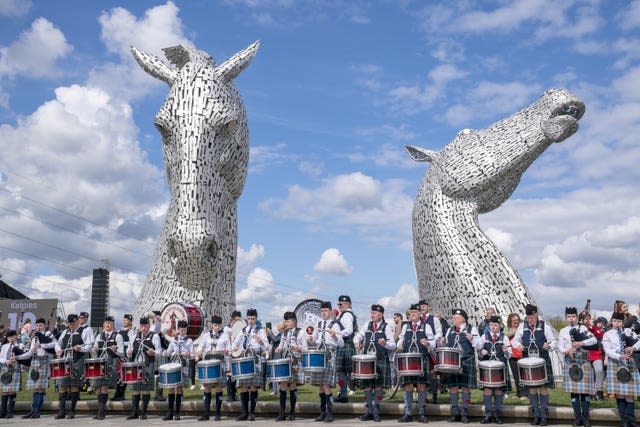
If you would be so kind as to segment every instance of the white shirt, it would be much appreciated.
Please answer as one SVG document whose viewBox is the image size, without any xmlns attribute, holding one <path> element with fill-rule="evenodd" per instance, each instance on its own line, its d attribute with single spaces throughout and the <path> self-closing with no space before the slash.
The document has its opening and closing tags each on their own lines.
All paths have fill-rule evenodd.
<svg viewBox="0 0 640 427">
<path fill-rule="evenodd" d="M 512 357 L 512 348 L 511 343 L 509 339 L 506 335 L 503 335 L 502 342 L 502 349 L 504 354 L 507 359 Z M 488 339 L 484 333 L 478 341 L 476 348 L 478 350 L 482 350 L 486 342 L 493 342 L 493 339 Z M 496 334 L 498 338 L 500 335 L 500 331 Z M 492 336 L 494 332 L 490 332 Z"/>
<path fill-rule="evenodd" d="M 414 322 L 409 320 L 403 324 L 397 343 L 397 347 L 399 351 L 408 352 L 409 348 L 411 345 L 411 341 L 407 342 L 405 347 L 404 338 L 406 334 L 408 328 L 413 330 L 413 326 Z M 436 335 L 429 324 L 424 323 L 424 331 L 428 342 L 431 349 L 435 349 L 437 341 Z M 420 326 L 421 320 L 419 320 L 415 322 L 416 324 L 416 331 Z M 411 348 L 414 349 L 413 345 Z"/>
<path fill-rule="evenodd" d="M 83 329 L 81 335 L 83 343 L 79 352 L 86 353 L 90 351 L 93 343 L 91 340 L 91 336 L 86 335 L 88 327 Z M 56 342 L 54 347 L 56 352 L 67 350 L 60 347 L 60 344 L 63 342 L 66 335 L 70 335 L 77 334 L 77 328 L 73 332 L 68 328 L 61 333 L 59 338 Z M 72 340 L 72 336 L 68 340 L 68 345 L 71 345 Z M 85 341 L 85 337 L 86 337 L 88 341 Z"/>
<path fill-rule="evenodd" d="M 52 333 L 48 330 L 42 333 L 47 337 L 51 338 L 51 342 L 47 343 L 41 343 L 37 337 L 37 335 L 35 335 L 31 342 L 31 348 L 28 350 L 37 357 L 53 356 L 44 349 L 55 349 L 56 340 Z M 38 346 L 38 348 L 35 347 Z"/>
<path fill-rule="evenodd" d="M 286 329 L 283 333 L 277 349 L 279 352 L 283 352 L 286 346 L 288 347 L 290 352 L 299 353 L 303 350 L 307 348 L 307 343 L 306 334 L 304 330 L 297 328 L 297 336 L 295 333 L 296 329 Z M 295 347 L 301 347 L 298 349 Z"/>
<path fill-rule="evenodd" d="M 168 357 L 178 356 L 184 357 L 182 354 L 186 352 L 189 353 L 188 359 L 194 358 L 194 353 L 193 340 L 187 336 L 178 336 L 169 344 L 166 353 Z"/>
<path fill-rule="evenodd" d="M 555 337 L 553 333 L 553 327 L 549 324 L 539 319 L 537 323 L 544 323 L 544 334 L 546 342 L 550 345 L 549 351 L 553 350 L 557 348 L 557 343 Z M 510 344 L 514 347 L 518 347 L 522 345 L 522 341 L 525 325 L 528 330 L 530 327 L 529 323 L 526 320 L 520 324 Z M 535 341 L 532 333 L 532 335 L 529 342 Z"/>
<path fill-rule="evenodd" d="M 238 335 L 235 340 L 233 344 L 233 349 L 240 348 L 251 348 L 254 353 L 261 353 L 268 350 L 269 344 L 264 328 L 255 329 L 258 327 L 254 326 L 246 326 L 243 334 Z M 256 337 L 260 337 L 262 343 L 258 343 Z M 244 346 L 246 341 L 246 347 Z"/>
<path fill-rule="evenodd" d="M 619 360 L 623 353 L 624 347 L 624 343 L 620 339 L 617 329 L 611 329 L 605 333 L 602 342 L 604 350 L 607 356 L 612 359 Z M 633 346 L 634 351 L 640 350 L 640 341 L 637 341 Z"/>
<path fill-rule="evenodd" d="M 324 344 L 328 347 L 334 348 L 338 347 L 342 348 L 344 346 L 344 342 L 343 337 L 341 333 L 339 324 L 330 320 L 321 320 L 319 326 L 315 328 L 313 332 L 312 339 L 315 344 L 320 345 L 324 339 Z M 330 329 L 336 332 L 335 336 L 327 332 L 327 329 Z M 328 326 L 333 325 L 330 327 Z"/>
<path fill-rule="evenodd" d="M 392 325 L 387 322 L 384 331 L 386 341 L 384 346 L 388 351 L 392 351 L 396 349 L 396 344 L 393 338 L 393 332 Z M 368 331 L 369 321 L 364 327 L 359 329 L 354 338 L 354 343 L 362 343 L 366 342 L 365 335 Z M 382 321 L 374 322 L 376 331 L 380 331 Z M 369 350 L 365 348 L 364 351 Z"/>
<path fill-rule="evenodd" d="M 582 342 L 588 346 L 592 345 L 597 344 L 597 340 L 587 328 L 587 327 L 583 325 L 575 326 L 566 326 L 560 330 L 558 340 L 558 350 L 562 353 L 566 355 L 572 347 L 572 341 L 571 337 L 570 332 L 573 328 L 577 328 L 579 332 L 585 334 L 590 337 Z"/>
<path fill-rule="evenodd" d="M 124 345 L 124 341 L 121 335 L 114 331 L 111 331 L 109 339 L 106 340 L 108 341 L 111 337 L 115 337 L 116 347 L 117 347 L 115 353 L 119 356 L 124 356 L 124 352 L 125 350 Z M 103 335 L 104 331 L 96 336 L 93 348 L 96 350 L 100 350 L 104 345 Z"/>
<path fill-rule="evenodd" d="M 213 351 L 222 351 L 227 350 L 231 347 L 229 336 L 222 329 L 217 333 L 217 337 L 212 338 L 211 335 L 213 333 L 215 337 L 216 333 L 211 330 L 202 334 L 199 339 L 199 343 L 196 352 L 198 353 L 202 353 L 203 356 Z"/>
<path fill-rule="evenodd" d="M 342 326 L 341 334 L 343 337 L 347 337 L 353 334 L 353 325 L 355 316 L 351 310 L 352 309 L 348 309 L 343 312 L 344 313 L 340 319 L 339 322 Z"/>
</svg>

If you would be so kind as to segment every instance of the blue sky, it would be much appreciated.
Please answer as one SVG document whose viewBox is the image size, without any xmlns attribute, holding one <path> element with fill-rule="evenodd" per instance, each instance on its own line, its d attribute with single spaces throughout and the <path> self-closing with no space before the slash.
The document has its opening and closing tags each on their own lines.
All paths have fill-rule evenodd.
<svg viewBox="0 0 640 427">
<path fill-rule="evenodd" d="M 166 86 L 140 71 L 129 53 L 130 44 L 161 56 L 161 48 L 181 43 L 207 50 L 219 63 L 258 39 L 262 45 L 252 64 L 235 80 L 248 112 L 251 146 L 250 172 L 239 205 L 239 255 L 237 290 L 239 308 L 255 306 L 271 321 L 306 298 L 336 299 L 339 294 L 350 294 L 359 312 L 366 314 L 371 303 L 382 303 L 390 311 L 402 310 L 418 297 L 412 252 L 411 208 L 426 165 L 412 162 L 402 149 L 406 143 L 440 150 L 463 128 L 483 128 L 533 102 L 549 87 L 565 87 L 582 97 L 588 107 L 577 134 L 551 147 L 530 167 L 510 201 L 480 218 L 480 223 L 517 268 L 545 313 L 560 314 L 565 305 L 582 305 L 591 297 L 595 310 L 609 310 L 615 298 L 639 301 L 640 193 L 638 189 L 640 116 L 640 1 L 553 1 L 547 0 L 434 2 L 408 1 L 265 1 L 113 2 L 0 0 L 0 272 L 2 279 L 33 297 L 60 297 L 69 312 L 88 308 L 91 271 L 108 257 L 112 273 L 112 309 L 116 315 L 129 311 L 144 281 L 169 197 L 163 173 L 161 141 L 152 121 L 167 92 Z"/>
</svg>

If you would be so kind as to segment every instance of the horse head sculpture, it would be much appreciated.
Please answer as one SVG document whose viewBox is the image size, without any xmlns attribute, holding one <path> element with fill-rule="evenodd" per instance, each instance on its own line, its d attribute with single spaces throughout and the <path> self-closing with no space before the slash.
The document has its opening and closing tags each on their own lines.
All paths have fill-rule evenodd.
<svg viewBox="0 0 640 427">
<path fill-rule="evenodd" d="M 524 305 L 534 301 L 524 282 L 509 261 L 478 227 L 478 214 L 492 211 L 506 201 L 517 187 L 522 175 L 535 159 L 554 142 L 562 141 L 575 133 L 585 109 L 584 103 L 575 95 L 564 89 L 553 89 L 544 93 L 538 101 L 509 117 L 481 130 L 465 130 L 439 152 L 412 146 L 405 147 L 413 160 L 430 162 L 417 196 L 413 212 L 414 261 L 421 295 L 433 306 L 445 311 L 457 307 L 465 307 L 472 318 L 480 320 L 486 308 L 492 306 L 504 317 L 513 312 L 519 313 Z"/>
<path fill-rule="evenodd" d="M 233 84 L 233 80 L 252 61 L 260 42 L 256 42 L 219 65 L 205 52 L 182 46 L 163 49 L 169 64 L 132 46 L 132 54 L 142 69 L 152 76 L 167 83 L 170 88 L 168 96 L 156 115 L 154 123 L 162 137 L 164 161 L 171 199 L 164 225 L 154 256 L 152 268 L 136 305 L 136 315 L 175 301 L 199 302 L 207 318 L 214 313 L 228 316 L 235 305 L 235 276 L 237 249 L 237 201 L 243 189 L 247 174 L 249 153 L 249 140 L 246 114 L 240 94 Z"/>
</svg>

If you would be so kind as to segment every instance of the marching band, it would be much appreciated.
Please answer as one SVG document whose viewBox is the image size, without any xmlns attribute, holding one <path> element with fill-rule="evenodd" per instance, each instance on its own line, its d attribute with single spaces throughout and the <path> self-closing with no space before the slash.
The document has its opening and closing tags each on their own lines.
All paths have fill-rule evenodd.
<svg viewBox="0 0 640 427">
<path fill-rule="evenodd" d="M 590 401 L 604 399 L 603 388 L 615 399 L 623 427 L 635 427 L 634 400 L 640 398 L 639 343 L 640 321 L 629 313 L 625 303 L 617 300 L 611 319 L 611 328 L 605 331 L 606 319 L 592 319 L 588 309 L 579 313 L 575 307 L 565 308 L 566 325 L 558 332 L 539 316 L 537 306 L 527 304 L 523 323 L 515 312 L 508 316 L 507 326 L 492 308 L 478 328 L 468 323 L 469 317 L 462 307 L 451 311 L 451 326 L 443 329 L 441 320 L 432 315 L 425 299 L 408 306 L 406 321 L 386 322 L 382 304 L 371 304 L 370 320 L 359 328 L 349 295 L 340 295 L 336 312 L 329 301 L 322 302 L 318 322 L 301 329 L 295 312 L 284 312 L 284 328 L 279 343 L 268 356 L 271 344 L 254 308 L 246 310 L 246 322 L 239 319 L 224 327 L 222 318 L 215 314 L 197 340 L 188 335 L 189 322 L 181 320 L 176 323 L 176 332 L 163 347 L 163 331 L 151 324 L 153 316 L 141 317 L 135 330 L 131 314 L 124 314 L 121 330 L 116 330 L 113 316 L 107 316 L 100 332 L 95 335 L 87 324 L 88 312 L 67 315 L 67 327 L 56 337 L 43 318 L 37 319 L 28 341 L 21 342 L 15 329 L 7 331 L 0 348 L 0 374 L 2 394 L 1 418 L 13 418 L 17 392 L 21 390 L 22 374 L 27 373 L 26 388 L 33 392 L 30 412 L 21 418 L 40 418 L 48 384 L 56 384 L 59 404 L 55 419 L 75 418 L 81 385 L 88 380 L 97 396 L 98 410 L 93 419 L 104 420 L 110 388 L 117 391 L 111 400 L 123 400 L 127 386 L 131 390 L 132 410 L 127 419 L 146 419 L 151 390 L 157 385 L 167 391 L 167 413 L 163 420 L 180 420 L 184 389 L 195 374 L 203 391 L 204 410 L 198 421 L 210 420 L 212 397 L 215 392 L 215 421 L 220 420 L 225 383 L 229 401 L 234 399 L 229 383 L 237 384 L 240 391 L 241 414 L 236 421 L 255 420 L 258 391 L 267 381 L 279 385 L 280 411 L 276 421 L 295 420 L 298 387 L 306 383 L 319 387 L 320 413 L 315 422 L 334 422 L 334 403 L 348 401 L 348 389 L 362 388 L 367 411 L 359 420 L 381 421 L 380 404 L 392 383 L 392 369 L 404 395 L 404 411 L 398 422 L 427 422 L 428 386 L 448 386 L 451 408 L 450 422 L 468 423 L 472 388 L 482 388 L 485 412 L 481 424 L 503 424 L 503 402 L 513 378 L 518 391 L 526 389 L 531 408 L 532 425 L 548 425 L 549 388 L 555 388 L 550 352 L 556 350 L 563 355 L 563 390 L 570 394 L 575 426 L 590 427 Z M 417 394 L 417 417 L 414 413 L 414 389 Z M 339 392 L 334 398 L 333 391 L 337 384 Z M 286 412 L 287 394 L 291 405 Z"/>
</svg>

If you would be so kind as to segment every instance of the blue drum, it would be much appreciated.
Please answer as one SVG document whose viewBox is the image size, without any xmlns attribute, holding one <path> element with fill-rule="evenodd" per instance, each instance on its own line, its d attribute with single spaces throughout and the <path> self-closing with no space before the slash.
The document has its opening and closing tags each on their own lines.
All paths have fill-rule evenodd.
<svg viewBox="0 0 640 427">
<path fill-rule="evenodd" d="M 198 381 L 202 384 L 220 383 L 224 381 L 223 380 L 222 361 L 218 359 L 211 359 L 198 362 L 196 366 L 197 370 L 197 375 Z"/>
<path fill-rule="evenodd" d="M 168 363 L 166 364 L 160 365 L 158 369 L 159 373 L 159 378 L 158 383 L 160 387 L 165 388 L 172 388 L 177 387 L 182 385 L 182 363 Z"/>
<path fill-rule="evenodd" d="M 274 359 L 267 361 L 266 365 L 267 373 L 267 380 L 274 382 L 281 382 L 285 381 L 287 382 L 291 381 L 292 377 L 291 370 L 291 364 L 292 360 L 289 358 L 285 358 L 281 359 Z"/>
<path fill-rule="evenodd" d="M 244 379 L 249 379 L 254 377 L 256 372 L 255 359 L 252 355 L 247 357 L 236 358 L 231 360 L 231 375 L 233 380 Z"/>
<path fill-rule="evenodd" d="M 311 374 L 312 373 L 324 373 L 327 367 L 326 363 L 327 355 L 325 350 L 308 349 L 302 351 L 302 358 L 301 363 L 303 372 Z"/>
</svg>

